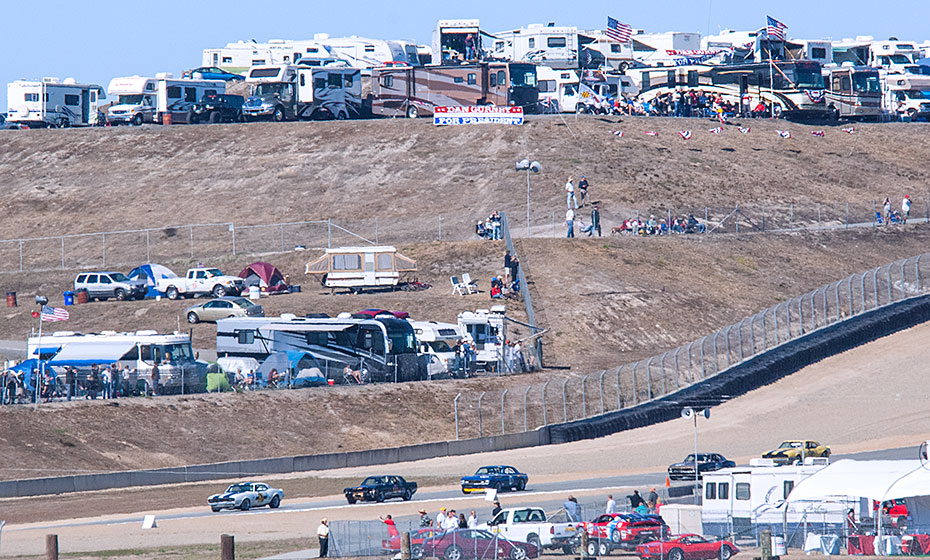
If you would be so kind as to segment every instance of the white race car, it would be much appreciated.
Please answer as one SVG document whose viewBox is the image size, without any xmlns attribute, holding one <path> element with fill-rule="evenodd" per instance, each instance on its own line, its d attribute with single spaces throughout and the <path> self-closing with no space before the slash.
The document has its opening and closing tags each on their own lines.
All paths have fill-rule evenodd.
<svg viewBox="0 0 930 560">
<path fill-rule="evenodd" d="M 223 509 L 239 509 L 246 511 L 253 507 L 268 505 L 271 509 L 278 508 L 284 496 L 283 490 L 272 488 L 263 483 L 241 482 L 229 486 L 224 493 L 211 495 L 207 502 L 215 513 Z"/>
</svg>

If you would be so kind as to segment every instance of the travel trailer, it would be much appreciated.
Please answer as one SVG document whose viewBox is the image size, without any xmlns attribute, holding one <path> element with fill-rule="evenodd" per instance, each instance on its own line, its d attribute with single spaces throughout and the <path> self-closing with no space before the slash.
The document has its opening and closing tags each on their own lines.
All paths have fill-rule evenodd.
<svg viewBox="0 0 930 560">
<path fill-rule="evenodd" d="M 246 80 L 251 86 L 251 94 L 246 100 L 242 108 L 243 117 L 247 120 L 273 120 L 279 122 L 287 120 L 308 119 L 320 120 L 358 118 L 363 114 L 362 95 L 362 77 L 359 69 L 333 65 L 316 67 L 300 64 L 296 65 L 257 66 L 250 69 Z"/>
<path fill-rule="evenodd" d="M 882 88 L 878 69 L 866 66 L 847 66 L 844 62 L 844 66 L 824 68 L 823 73 L 826 85 L 825 100 L 826 108 L 834 118 L 865 119 L 879 119 L 882 112 Z"/>
<path fill-rule="evenodd" d="M 418 53 L 418 46 L 414 43 L 405 41 L 383 40 L 358 37 L 332 38 L 324 34 L 317 34 L 314 38 L 328 48 L 329 52 L 339 60 L 345 61 L 351 68 L 368 69 L 393 63 L 414 66 L 420 65 Z"/>
<path fill-rule="evenodd" d="M 917 61 L 921 56 L 916 43 L 891 39 L 886 41 L 875 41 L 872 37 L 862 36 L 855 39 L 845 39 L 832 43 L 833 61 L 840 65 L 847 62 L 853 65 L 870 66 L 884 69 L 890 72 L 907 72 L 909 68 L 915 66 Z"/>
<path fill-rule="evenodd" d="M 577 27 L 531 24 L 527 28 L 523 28 L 495 33 L 491 55 L 496 59 L 502 59 L 517 62 L 525 62 L 542 65 L 555 69 L 579 69 L 579 32 Z"/>
<path fill-rule="evenodd" d="M 489 309 L 478 309 L 474 312 L 463 312 L 458 314 L 457 323 L 459 328 L 463 334 L 474 342 L 477 354 L 476 361 L 478 366 L 490 371 L 501 371 L 503 363 L 503 348 L 507 339 L 505 317 L 506 309 L 505 305 L 494 305 Z"/>
<path fill-rule="evenodd" d="M 108 86 L 108 94 L 116 97 L 107 114 L 107 122 L 112 125 L 125 124 L 140 125 L 144 123 L 159 123 L 163 124 L 182 123 L 191 123 L 194 119 L 193 106 L 205 95 L 225 94 L 227 82 L 220 80 L 174 79 L 171 74 L 157 74 L 154 78 L 137 76 L 114 78 Z"/>
<path fill-rule="evenodd" d="M 454 374 L 456 355 L 453 348 L 457 342 L 463 338 L 462 330 L 455 324 L 432 321 L 410 321 L 419 344 L 420 353 L 429 356 L 428 374 L 430 378 L 439 375 L 449 373 Z"/>
<path fill-rule="evenodd" d="M 372 114 L 377 116 L 414 118 L 433 115 L 435 106 L 470 106 L 491 105 L 501 107 L 519 106 L 527 113 L 536 113 L 538 109 L 538 97 L 536 65 L 524 63 L 489 62 L 471 64 L 413 67 L 384 67 L 371 70 Z"/>
<path fill-rule="evenodd" d="M 53 127 L 90 126 L 104 124 L 99 117 L 98 108 L 99 101 L 106 97 L 102 87 L 98 85 L 78 84 L 71 78 L 61 81 L 57 78 L 43 78 L 42 81 L 33 81 L 19 80 L 9 83 L 7 98 L 8 106 L 7 121 L 26 125 L 30 127 Z"/>
<path fill-rule="evenodd" d="M 426 358 L 419 356 L 413 327 L 407 321 L 382 315 L 372 319 L 345 317 L 302 317 L 286 314 L 276 318 L 234 318 L 222 319 L 217 322 L 216 348 L 219 357 L 250 357 L 262 362 L 274 352 L 298 351 L 307 353 L 316 360 L 316 366 L 325 377 L 340 383 L 355 381 L 344 378 L 344 367 L 349 366 L 353 371 L 364 372 L 368 380 L 389 382 L 421 380 L 426 378 Z"/>
<path fill-rule="evenodd" d="M 27 357 L 39 359 L 49 366 L 60 367 L 70 366 L 82 372 L 88 372 L 93 364 L 103 366 L 118 363 L 123 366 L 128 366 L 131 371 L 129 382 L 131 389 L 141 394 L 151 394 L 153 389 L 151 374 L 154 365 L 158 363 L 159 381 L 159 391 L 178 393 L 199 392 L 205 390 L 207 364 L 197 360 L 191 346 L 190 335 L 176 332 L 171 334 L 159 334 L 153 330 L 141 330 L 133 333 L 102 332 L 98 334 L 85 334 L 63 331 L 29 337 L 27 341 Z"/>
<path fill-rule="evenodd" d="M 554 113 L 563 112 L 573 113 L 580 98 L 579 91 L 579 79 L 576 71 L 565 69 L 556 70 L 547 66 L 536 66 L 539 96 L 540 112 Z"/>
<path fill-rule="evenodd" d="M 397 286 L 402 273 L 417 271 L 416 261 L 402 255 L 392 246 L 367 246 L 365 247 L 344 247 L 327 249 L 324 255 L 308 263 L 305 269 L 306 274 L 319 276 L 322 284 L 330 288 L 345 288 L 357 293 L 366 289 Z"/>
</svg>

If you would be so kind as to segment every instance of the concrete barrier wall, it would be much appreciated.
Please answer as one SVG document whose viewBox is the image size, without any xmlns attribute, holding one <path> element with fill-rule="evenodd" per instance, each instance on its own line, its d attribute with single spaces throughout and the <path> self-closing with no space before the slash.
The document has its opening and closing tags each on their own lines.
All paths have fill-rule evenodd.
<svg viewBox="0 0 930 560">
<path fill-rule="evenodd" d="M 773 382 L 825 358 L 926 321 L 930 316 L 930 296 L 921 296 L 892 304 L 851 318 L 845 321 L 798 338 L 735 366 L 713 377 L 661 398 L 630 408 L 579 421 L 552 425 L 529 432 L 361 451 L 226 462 L 171 468 L 6 481 L 0 481 L 0 497 L 19 497 L 126 487 L 201 481 L 396 463 L 439 457 L 498 451 L 594 438 L 678 418 L 683 406 L 707 407 L 721 403 L 730 396 L 742 394 Z"/>
</svg>

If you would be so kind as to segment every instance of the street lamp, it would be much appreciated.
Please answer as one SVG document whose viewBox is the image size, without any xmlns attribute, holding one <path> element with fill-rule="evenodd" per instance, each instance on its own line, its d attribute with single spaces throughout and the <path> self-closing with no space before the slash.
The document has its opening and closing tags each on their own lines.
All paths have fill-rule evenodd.
<svg viewBox="0 0 930 560">
<path fill-rule="evenodd" d="M 531 161 L 527 158 L 515 163 L 515 170 L 519 171 L 526 170 L 527 172 L 527 202 L 526 229 L 527 237 L 530 237 L 530 172 L 537 173 L 541 171 L 541 164 L 537 161 Z"/>
<path fill-rule="evenodd" d="M 694 498 L 696 506 L 700 497 L 699 490 L 699 473 L 698 450 L 697 427 L 697 416 L 702 415 L 705 419 L 709 419 L 710 413 L 709 409 L 705 409 L 701 411 L 696 411 L 690 407 L 684 407 L 681 412 L 681 417 L 685 419 L 692 419 L 694 430 Z"/>
</svg>

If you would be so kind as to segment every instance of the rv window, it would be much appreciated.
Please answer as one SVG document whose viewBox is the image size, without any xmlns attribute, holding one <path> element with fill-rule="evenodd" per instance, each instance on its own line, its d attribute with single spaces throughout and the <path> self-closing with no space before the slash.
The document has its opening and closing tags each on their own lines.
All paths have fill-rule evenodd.
<svg viewBox="0 0 930 560">
<path fill-rule="evenodd" d="M 335 254 L 333 257 L 333 270 L 361 270 L 361 256 L 358 254 Z"/>
<path fill-rule="evenodd" d="M 364 49 L 366 53 L 367 52 L 375 52 L 375 46 L 373 45 L 365 45 Z"/>
<path fill-rule="evenodd" d="M 314 80 L 314 89 L 322 89 L 326 87 L 326 82 L 325 78 L 321 77 L 315 77 Z"/>
<path fill-rule="evenodd" d="M 841 79 L 841 90 L 844 91 L 850 91 L 851 89 L 851 81 L 849 76 L 843 76 Z"/>
<path fill-rule="evenodd" d="M 384 337 L 381 329 L 367 328 L 359 331 L 359 336 L 357 345 L 362 348 L 378 354 L 383 354 L 385 350 L 384 345 Z"/>
<path fill-rule="evenodd" d="M 564 47 L 567 45 L 567 41 L 565 37 L 549 37 L 547 40 L 547 47 Z"/>
<path fill-rule="evenodd" d="M 302 57 L 302 53 L 296 52 L 294 53 L 293 54 L 293 58 L 294 62 L 298 62 Z"/>
<path fill-rule="evenodd" d="M 279 73 L 279 68 L 260 68 L 258 69 L 254 69 L 250 72 L 249 77 L 252 78 L 264 78 L 277 77 Z"/>
<path fill-rule="evenodd" d="M 145 91 L 154 91 L 155 87 L 155 84 L 151 82 L 145 84 Z"/>
<path fill-rule="evenodd" d="M 303 87 L 306 85 L 305 74 L 301 73 L 299 76 L 299 84 L 302 88 Z"/>
<path fill-rule="evenodd" d="M 185 102 L 196 103 L 197 101 L 197 89 L 194 87 L 185 87 Z"/>
<path fill-rule="evenodd" d="M 80 105 L 80 95 L 65 95 L 65 105 L 70 105 L 75 106 Z"/>
<path fill-rule="evenodd" d="M 535 48 L 535 39 L 533 38 L 529 38 L 528 41 L 528 48 L 532 49 Z"/>
<path fill-rule="evenodd" d="M 542 93 L 555 92 L 555 80 L 541 80 L 539 83 L 539 92 Z"/>
<path fill-rule="evenodd" d="M 746 482 L 740 482 L 735 484 L 735 498 L 738 500 L 750 500 L 750 484 Z"/>
<path fill-rule="evenodd" d="M 611 52 L 614 53 L 620 53 L 621 51 L 621 45 L 619 44 L 611 44 Z"/>
<path fill-rule="evenodd" d="M 497 78 L 498 84 L 502 86 L 506 84 L 506 72 L 500 69 L 497 73 Z"/>
<path fill-rule="evenodd" d="M 644 91 L 649 89 L 651 88 L 650 79 L 650 74 L 647 72 L 643 72 L 642 75 L 642 81 L 641 79 L 642 88 Z"/>
<path fill-rule="evenodd" d="M 787 500 L 789 495 L 793 489 L 794 485 L 794 481 L 786 480 L 783 485 L 783 499 Z"/>
<path fill-rule="evenodd" d="M 342 74 L 334 73 L 328 73 L 328 86 L 332 88 L 336 88 L 341 89 L 343 80 L 342 79 Z"/>
<path fill-rule="evenodd" d="M 348 75 L 344 75 L 344 87 L 348 89 L 353 87 L 354 80 L 352 75 L 346 74 Z"/>
<path fill-rule="evenodd" d="M 495 52 L 499 52 L 503 51 L 504 46 L 504 42 L 502 41 L 496 41 L 495 44 Z"/>
<path fill-rule="evenodd" d="M 461 76 L 455 76 L 454 79 L 454 83 L 464 83 L 464 78 Z"/>
<path fill-rule="evenodd" d="M 124 354 L 120 359 L 122 361 L 136 361 L 139 359 L 139 355 L 138 346 L 133 346 L 131 350 Z"/>
<path fill-rule="evenodd" d="M 382 253 L 377 255 L 377 270 L 386 271 L 392 271 L 394 267 L 393 266 L 393 256 L 389 253 Z"/>
<path fill-rule="evenodd" d="M 575 86 L 571 84 L 566 84 L 565 86 L 564 95 L 568 96 L 572 96 L 576 95 L 576 93 Z"/>
<path fill-rule="evenodd" d="M 836 91 L 840 91 L 840 79 L 838 76 L 834 76 L 832 80 L 832 90 L 836 92 Z"/>
<path fill-rule="evenodd" d="M 179 86 L 170 86 L 166 88 L 166 94 L 169 99 L 180 99 L 182 95 L 182 88 Z"/>
<path fill-rule="evenodd" d="M 37 93 L 26 93 L 24 96 L 24 100 L 27 102 L 38 102 L 39 100 L 39 94 Z"/>
<path fill-rule="evenodd" d="M 382 87 L 391 88 L 393 87 L 393 82 L 394 80 L 392 75 L 385 75 L 387 76 L 382 76 L 381 81 L 381 83 Z"/>
<path fill-rule="evenodd" d="M 718 483 L 718 499 L 725 500 L 729 499 L 729 483 L 725 482 L 720 482 L 722 483 Z"/>
<path fill-rule="evenodd" d="M 705 488 L 705 499 L 710 500 L 716 499 L 716 495 L 717 483 L 706 483 Z"/>
<path fill-rule="evenodd" d="M 477 83 L 476 74 L 477 73 L 469 73 L 467 77 L 468 79 L 468 84 L 470 85 L 474 85 Z"/>
<path fill-rule="evenodd" d="M 816 47 L 811 49 L 811 58 L 816 59 L 822 59 L 826 58 L 826 48 Z"/>
<path fill-rule="evenodd" d="M 306 48 L 306 53 L 316 53 L 320 50 L 316 47 L 310 47 Z"/>
<path fill-rule="evenodd" d="M 283 58 L 283 62 L 288 63 L 290 62 L 290 56 L 288 55 L 284 55 Z"/>
<path fill-rule="evenodd" d="M 96 102 L 97 98 L 96 99 L 97 93 L 96 91 L 91 91 L 90 94 L 90 101 L 92 102 Z"/>
<path fill-rule="evenodd" d="M 671 70 L 667 71 L 667 86 L 672 87 L 670 86 L 675 86 L 677 82 L 676 77 L 676 71 L 674 70 Z"/>
<path fill-rule="evenodd" d="M 232 62 L 232 57 L 223 57 L 222 62 L 225 64 L 231 64 Z"/>
<path fill-rule="evenodd" d="M 263 59 L 254 59 L 250 62 L 252 66 L 258 66 L 265 65 L 266 61 Z"/>
<path fill-rule="evenodd" d="M 698 72 L 695 70 L 689 70 L 687 75 L 688 87 L 696 87 L 699 85 L 698 80 Z"/>
<path fill-rule="evenodd" d="M 254 331 L 248 330 L 242 330 L 238 331 L 234 331 L 237 336 L 238 342 L 240 344 L 253 344 L 254 342 L 255 335 Z"/>
<path fill-rule="evenodd" d="M 147 345 L 139 347 L 141 351 L 140 354 L 140 358 L 143 362 L 150 363 L 152 362 L 152 347 Z"/>
<path fill-rule="evenodd" d="M 496 87 L 497 83 L 496 78 L 496 74 L 492 73 L 490 73 L 489 78 L 489 87 Z"/>
</svg>

